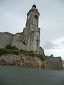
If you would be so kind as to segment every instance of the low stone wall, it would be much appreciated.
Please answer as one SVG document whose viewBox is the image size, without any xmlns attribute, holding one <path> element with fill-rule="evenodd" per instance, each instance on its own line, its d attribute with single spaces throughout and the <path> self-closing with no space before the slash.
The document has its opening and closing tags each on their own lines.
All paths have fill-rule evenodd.
<svg viewBox="0 0 64 85">
<path fill-rule="evenodd" d="M 17 66 L 31 68 L 38 68 L 39 67 L 39 63 L 41 63 L 41 68 L 46 69 L 50 69 L 54 70 L 63 69 L 61 58 L 49 58 L 44 61 L 42 61 L 38 58 L 34 56 L 33 57 L 28 55 L 29 54 L 21 54 L 23 53 L 17 55 L 15 54 L 7 54 L 0 56 L 0 65 L 13 66 Z"/>
<path fill-rule="evenodd" d="M 41 62 L 41 60 L 34 56 L 34 57 L 27 55 L 21 54 L 17 55 L 13 54 L 6 54 L 1 56 L 0 57 L 0 65 L 5 65 L 14 66 L 18 66 L 32 68 L 38 68 L 39 62 Z"/>
<path fill-rule="evenodd" d="M 50 69 L 54 70 L 63 69 L 63 66 L 62 61 L 60 57 L 52 57 L 54 58 L 49 58 L 43 62 L 42 63 L 42 67 L 44 67 L 46 69 Z"/>
</svg>

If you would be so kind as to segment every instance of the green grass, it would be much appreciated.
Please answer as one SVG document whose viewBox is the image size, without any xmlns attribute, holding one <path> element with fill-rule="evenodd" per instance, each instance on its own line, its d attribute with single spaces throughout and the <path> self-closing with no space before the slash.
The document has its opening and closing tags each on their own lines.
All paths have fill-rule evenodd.
<svg viewBox="0 0 64 85">
<path fill-rule="evenodd" d="M 4 54 L 8 53 L 8 50 L 3 48 L 0 48 L 0 56 Z"/>
<path fill-rule="evenodd" d="M 2 56 L 4 54 L 8 54 L 12 53 L 18 55 L 20 53 L 28 54 L 29 55 L 33 57 L 35 57 L 35 56 L 41 59 L 42 61 L 46 59 L 45 54 L 36 54 L 32 51 L 21 50 L 23 49 L 20 50 L 15 46 L 8 45 L 4 48 L 0 48 L 0 56 Z"/>
</svg>

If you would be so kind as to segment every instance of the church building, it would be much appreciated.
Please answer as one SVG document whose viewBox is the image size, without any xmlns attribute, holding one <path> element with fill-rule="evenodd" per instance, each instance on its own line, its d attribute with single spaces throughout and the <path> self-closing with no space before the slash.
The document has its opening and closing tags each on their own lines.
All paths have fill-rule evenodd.
<svg viewBox="0 0 64 85">
<path fill-rule="evenodd" d="M 0 36 L 0 48 L 5 48 L 6 45 L 9 44 L 13 46 L 15 46 L 19 48 L 20 49 L 26 50 L 29 51 L 35 51 L 33 52 L 43 54 L 44 50 L 40 47 L 40 28 L 38 26 L 39 18 L 40 12 L 39 14 L 37 7 L 36 9 L 36 5 L 33 5 L 32 7 L 27 14 L 26 26 L 25 27 L 23 30 L 23 32 L 19 33 L 14 34 L 16 35 L 6 32 L 2 33 L 1 31 Z"/>
</svg>

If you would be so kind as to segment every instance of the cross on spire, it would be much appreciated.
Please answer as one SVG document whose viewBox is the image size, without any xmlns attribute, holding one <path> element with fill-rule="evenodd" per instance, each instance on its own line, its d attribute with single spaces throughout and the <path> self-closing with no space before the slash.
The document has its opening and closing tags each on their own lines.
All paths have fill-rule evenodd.
<svg viewBox="0 0 64 85">
<path fill-rule="evenodd" d="M 37 2 L 34 2 L 34 6 L 35 4 Z"/>
</svg>

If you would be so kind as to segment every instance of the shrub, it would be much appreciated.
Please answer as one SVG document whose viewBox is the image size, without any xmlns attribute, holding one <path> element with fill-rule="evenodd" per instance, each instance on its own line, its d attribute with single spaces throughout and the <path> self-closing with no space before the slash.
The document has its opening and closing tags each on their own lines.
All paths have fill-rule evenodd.
<svg viewBox="0 0 64 85">
<path fill-rule="evenodd" d="M 24 52 L 26 51 L 21 49 L 20 52 Z"/>
<path fill-rule="evenodd" d="M 43 53 L 40 57 L 40 58 L 42 61 L 45 60 L 45 55 Z"/>
<path fill-rule="evenodd" d="M 34 53 L 34 51 L 29 51 L 30 53 Z"/>
<path fill-rule="evenodd" d="M 28 54 L 32 56 L 32 57 L 36 55 L 34 53 L 30 53 Z"/>
<path fill-rule="evenodd" d="M 5 49 L 11 49 L 13 47 L 9 44 L 5 46 Z"/>
<path fill-rule="evenodd" d="M 9 44 L 7 45 L 6 45 L 5 49 L 10 49 L 19 50 L 16 46 L 12 46 Z"/>
<path fill-rule="evenodd" d="M 51 54 L 49 57 L 49 58 L 53 58 L 54 56 Z"/>
<path fill-rule="evenodd" d="M 0 48 L 0 56 L 4 54 L 8 53 L 8 50 L 3 48 Z"/>
<path fill-rule="evenodd" d="M 46 59 L 45 55 L 43 54 L 35 54 L 34 51 L 26 51 L 22 49 L 20 51 L 16 46 L 12 46 L 8 44 L 9 45 L 6 45 L 5 49 L 0 49 L 0 55 L 2 55 L 6 53 L 13 53 L 18 55 L 21 51 L 22 52 L 25 54 L 27 53 L 33 57 L 34 56 L 36 56 L 42 60 L 42 61 Z"/>
<path fill-rule="evenodd" d="M 43 54 L 35 54 L 35 56 L 36 56 L 42 60 L 42 61 L 45 60 L 45 55 Z"/>
<path fill-rule="evenodd" d="M 19 54 L 19 51 L 17 50 L 12 50 L 11 52 L 17 55 Z"/>
<path fill-rule="evenodd" d="M 12 46 L 11 50 L 12 49 L 19 50 L 16 46 Z"/>
<path fill-rule="evenodd" d="M 35 52 L 32 51 L 28 51 L 21 49 L 20 52 L 26 53 L 30 54 Z"/>
</svg>

